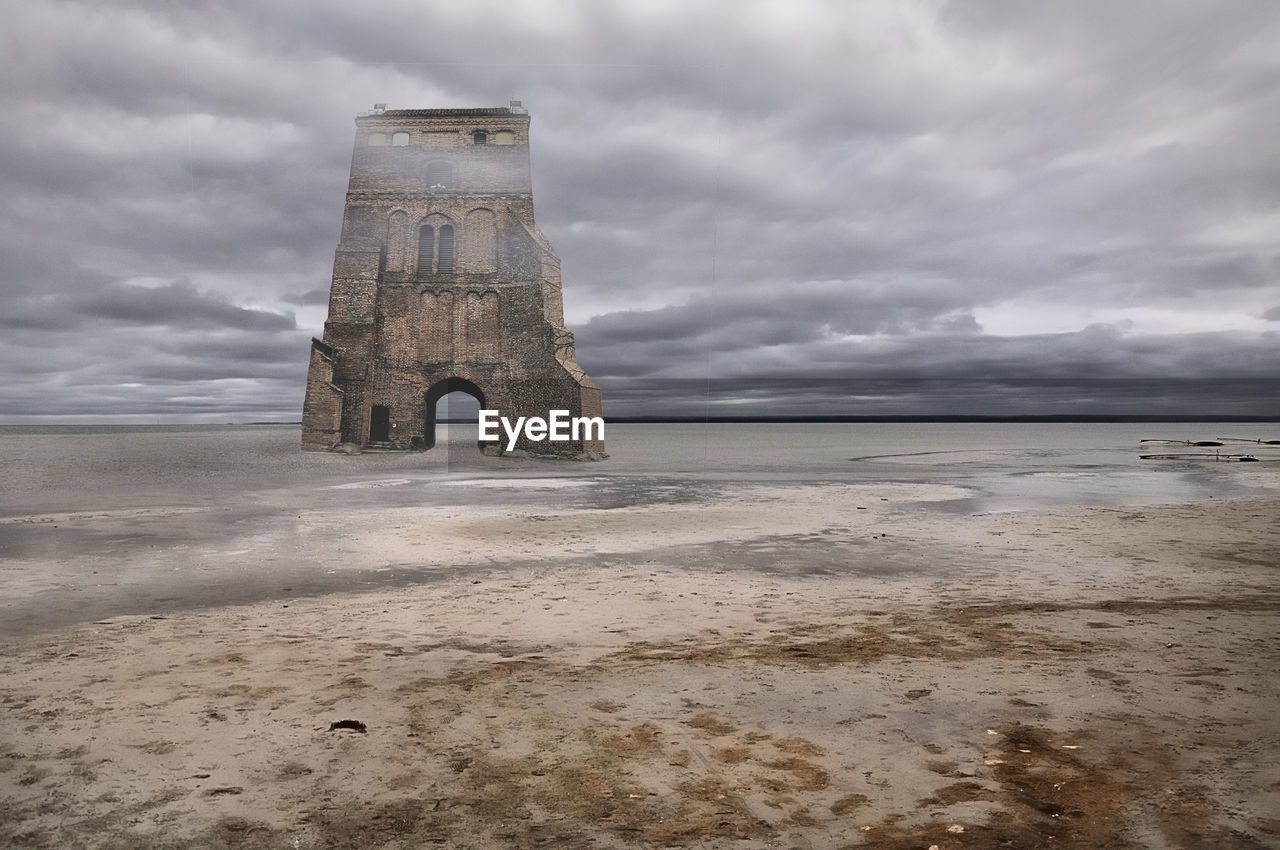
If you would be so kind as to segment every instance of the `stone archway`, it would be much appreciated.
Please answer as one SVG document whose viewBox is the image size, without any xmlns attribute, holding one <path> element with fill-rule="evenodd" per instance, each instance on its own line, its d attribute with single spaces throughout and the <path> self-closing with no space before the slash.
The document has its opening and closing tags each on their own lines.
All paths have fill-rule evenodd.
<svg viewBox="0 0 1280 850">
<path fill-rule="evenodd" d="M 440 399 L 453 392 L 463 392 L 475 398 L 483 409 L 485 405 L 485 397 L 483 391 L 471 381 L 457 377 L 450 377 L 439 381 L 429 388 L 425 396 L 423 449 L 431 449 L 435 444 L 436 422 L 436 407 Z"/>
</svg>

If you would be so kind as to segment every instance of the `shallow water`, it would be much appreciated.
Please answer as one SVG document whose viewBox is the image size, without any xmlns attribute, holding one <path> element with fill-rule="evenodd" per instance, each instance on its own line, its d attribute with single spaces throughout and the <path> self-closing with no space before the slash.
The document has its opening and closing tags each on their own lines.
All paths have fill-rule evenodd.
<svg viewBox="0 0 1280 850">
<path fill-rule="evenodd" d="M 1280 437 L 1280 425 L 1234 424 L 929 423 L 735 424 L 612 424 L 606 434 L 610 459 L 600 463 L 514 461 L 482 457 L 472 441 L 476 426 L 441 425 L 440 446 L 426 453 L 349 455 L 301 453 L 296 426 L 161 426 L 0 428 L 0 516 L 112 507 L 209 503 L 251 491 L 345 487 L 382 498 L 394 485 L 428 477 L 441 483 L 496 478 L 514 482 L 495 489 L 510 493 L 518 479 L 533 496 L 556 488 L 549 478 L 612 489 L 649 479 L 720 482 L 763 480 L 868 482 L 885 480 L 957 484 L 975 492 L 964 510 L 1016 510 L 1067 505 L 1138 504 L 1274 492 L 1280 479 L 1280 465 L 1138 460 L 1141 438 L 1197 439 L 1226 436 L 1254 439 Z M 1228 447 L 1280 459 L 1280 447 Z M 450 487 L 448 501 L 462 498 L 460 490 Z"/>
<path fill-rule="evenodd" d="M 661 556 L 655 549 L 602 557 L 611 540 L 587 511 L 624 510 L 658 524 L 714 516 L 735 499 L 755 512 L 746 537 L 730 527 L 692 547 L 659 532 L 651 540 L 673 563 L 742 569 L 855 570 L 866 566 L 847 547 L 817 533 L 796 534 L 797 495 L 822 497 L 798 488 L 874 484 L 899 517 L 957 515 L 1074 506 L 1143 505 L 1276 493 L 1280 486 L 1280 463 L 1259 464 L 1140 461 L 1138 441 L 1144 437 L 1271 436 L 1231 425 L 1138 425 L 812 424 L 623 425 L 607 427 L 608 461 L 593 463 L 488 458 L 477 451 L 473 426 L 443 426 L 439 446 L 427 453 L 346 455 L 300 452 L 297 427 L 0 429 L 0 636 L 12 637 L 113 616 L 395 587 L 501 570 L 562 564 L 594 569 Z M 564 538 L 482 559 L 437 556 L 441 517 L 454 524 L 486 521 L 491 533 L 522 545 L 534 519 L 545 529 L 566 525 Z M 423 547 L 410 554 L 389 555 L 389 541 L 405 527 L 422 530 Z M 773 541 L 787 552 L 784 561 L 752 555 L 759 541 Z"/>
</svg>

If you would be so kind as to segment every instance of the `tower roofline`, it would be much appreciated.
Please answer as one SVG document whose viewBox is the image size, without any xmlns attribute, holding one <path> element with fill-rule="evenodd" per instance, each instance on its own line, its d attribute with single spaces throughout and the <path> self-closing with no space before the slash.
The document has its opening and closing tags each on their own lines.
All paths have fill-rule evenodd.
<svg viewBox="0 0 1280 850">
<path fill-rule="evenodd" d="M 378 104 L 370 111 L 358 113 L 357 118 L 434 118 L 500 116 L 525 116 L 529 114 L 520 101 L 513 100 L 508 107 L 470 108 L 401 109 L 387 110 L 384 104 Z"/>
<path fill-rule="evenodd" d="M 413 109 L 387 110 L 380 113 L 375 112 L 361 113 L 358 117 L 378 117 L 395 118 L 418 117 L 442 117 L 495 116 L 514 114 L 510 108 L 506 107 L 490 108 L 429 109 Z"/>
</svg>

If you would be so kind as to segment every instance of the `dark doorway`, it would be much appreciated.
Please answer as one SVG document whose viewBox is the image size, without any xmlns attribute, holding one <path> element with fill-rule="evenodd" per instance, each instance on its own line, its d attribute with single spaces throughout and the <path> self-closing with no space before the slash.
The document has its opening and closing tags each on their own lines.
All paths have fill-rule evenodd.
<svg viewBox="0 0 1280 850">
<path fill-rule="evenodd" d="M 390 423 L 388 407 L 380 405 L 373 405 L 370 414 L 369 442 L 385 442 L 389 440 Z"/>
<path fill-rule="evenodd" d="M 482 410 L 485 406 L 484 394 L 476 385 L 464 379 L 454 377 L 445 379 L 432 386 L 427 392 L 425 400 L 423 447 L 430 450 L 436 443 L 437 417 L 437 403 L 445 396 L 451 393 L 464 393 L 476 400 Z"/>
</svg>

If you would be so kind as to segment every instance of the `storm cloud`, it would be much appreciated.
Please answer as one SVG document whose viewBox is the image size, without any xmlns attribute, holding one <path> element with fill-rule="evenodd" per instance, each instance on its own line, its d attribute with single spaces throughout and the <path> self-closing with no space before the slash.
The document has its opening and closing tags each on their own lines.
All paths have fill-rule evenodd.
<svg viewBox="0 0 1280 850">
<path fill-rule="evenodd" d="M 738 2 L 470 2 L 94 3 L 35 1 L 6 12 L 0 121 L 0 421 L 125 416 L 171 421 L 299 418 L 310 336 L 321 334 L 357 113 L 381 102 L 396 108 L 499 106 L 517 97 L 531 110 L 535 200 L 539 223 L 563 259 L 566 314 L 583 367 L 605 387 L 612 415 L 655 415 L 747 405 L 754 414 L 854 414 L 892 389 L 913 412 L 956 410 L 957 399 L 997 398 L 1008 380 L 1046 413 L 1116 411 L 1130 392 L 1135 406 L 1280 415 L 1270 388 L 1280 361 L 1280 12 L 1271 1 L 1006 4 L 933 0 Z"/>
</svg>

